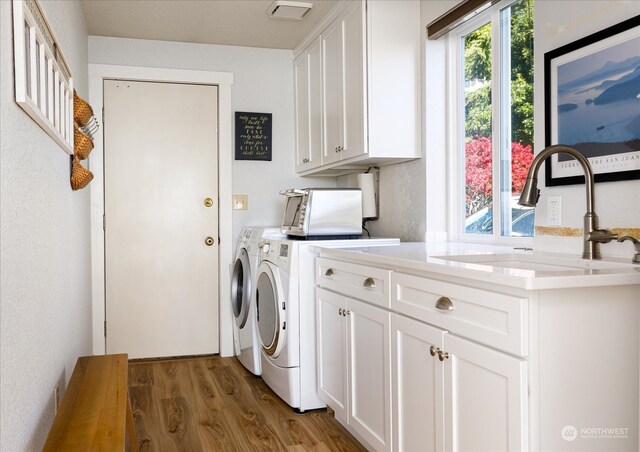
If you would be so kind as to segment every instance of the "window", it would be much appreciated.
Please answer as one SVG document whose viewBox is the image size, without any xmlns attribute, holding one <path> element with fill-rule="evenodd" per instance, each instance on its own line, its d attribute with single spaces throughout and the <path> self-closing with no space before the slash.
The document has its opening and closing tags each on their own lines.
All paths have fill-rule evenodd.
<svg viewBox="0 0 640 452">
<path fill-rule="evenodd" d="M 451 70 L 455 75 L 451 88 L 452 122 L 452 161 L 457 169 L 452 192 L 454 198 L 451 203 L 457 210 L 452 217 L 455 227 L 452 235 L 460 239 L 478 239 L 503 240 L 507 237 L 533 237 L 533 210 L 518 205 L 517 201 L 533 157 L 533 0 L 503 1 L 484 11 L 450 34 L 450 51 L 453 56 Z"/>
</svg>

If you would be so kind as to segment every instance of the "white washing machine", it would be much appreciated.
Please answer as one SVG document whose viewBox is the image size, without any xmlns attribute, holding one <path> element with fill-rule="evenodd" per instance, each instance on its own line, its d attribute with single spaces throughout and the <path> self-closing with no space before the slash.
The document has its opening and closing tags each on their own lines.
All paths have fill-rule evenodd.
<svg viewBox="0 0 640 452">
<path fill-rule="evenodd" d="M 256 279 L 256 322 L 261 350 L 262 378 L 278 396 L 298 412 L 325 407 L 317 392 L 315 278 L 315 258 L 318 254 L 318 247 L 344 248 L 351 247 L 398 245 L 400 239 L 371 239 L 302 241 L 298 240 L 265 238 L 261 240 L 260 257 Z"/>
<path fill-rule="evenodd" d="M 259 251 L 258 244 L 264 237 L 284 237 L 278 228 L 256 227 L 246 227 L 242 229 L 238 240 L 231 278 L 231 296 L 232 310 L 234 317 L 234 347 L 237 358 L 249 371 L 256 375 L 261 375 L 260 351 L 255 322 L 255 283 L 256 273 L 259 261 Z"/>
</svg>

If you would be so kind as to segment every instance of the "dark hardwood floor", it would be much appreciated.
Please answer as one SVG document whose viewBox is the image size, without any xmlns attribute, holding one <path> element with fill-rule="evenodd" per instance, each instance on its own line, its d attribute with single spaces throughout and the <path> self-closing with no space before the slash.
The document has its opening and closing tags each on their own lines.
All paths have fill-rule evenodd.
<svg viewBox="0 0 640 452">
<path fill-rule="evenodd" d="M 317 410 L 298 415 L 285 403 L 260 379 L 252 375 L 234 358 L 213 357 L 154 361 L 132 361 L 129 365 L 129 388 L 140 451 L 333 451 L 361 451 L 366 450 L 325 410 Z"/>
</svg>

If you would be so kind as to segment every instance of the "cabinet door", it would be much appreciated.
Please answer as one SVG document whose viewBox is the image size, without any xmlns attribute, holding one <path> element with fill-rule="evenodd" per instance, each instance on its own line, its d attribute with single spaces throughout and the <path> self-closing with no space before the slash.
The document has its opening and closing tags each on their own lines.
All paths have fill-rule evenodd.
<svg viewBox="0 0 640 452">
<path fill-rule="evenodd" d="M 355 300 L 347 299 L 349 359 L 349 425 L 367 441 L 375 450 L 391 451 L 390 342 L 390 312 Z"/>
<path fill-rule="evenodd" d="M 296 141 L 296 172 L 304 171 L 309 168 L 309 162 L 310 148 L 309 150 L 310 139 L 309 132 L 310 128 L 309 117 L 309 78 L 307 53 L 305 51 L 294 60 L 294 79 L 295 101 L 295 119 Z"/>
<path fill-rule="evenodd" d="M 319 397 L 336 412 L 336 416 L 348 421 L 347 375 L 346 316 L 341 315 L 346 309 L 346 297 L 318 288 L 316 292 L 317 308 L 318 385 Z"/>
<path fill-rule="evenodd" d="M 308 67 L 308 79 L 309 83 L 308 87 L 309 101 L 309 152 L 307 156 L 309 160 L 308 168 L 314 168 L 320 166 L 322 163 L 322 79 L 321 48 L 320 37 L 314 43 L 310 45 L 307 51 Z"/>
<path fill-rule="evenodd" d="M 302 53 L 294 61 L 295 109 L 296 147 L 296 172 L 303 172 L 320 166 L 322 162 L 321 156 L 322 152 L 321 144 L 322 136 L 322 84 L 321 51 L 320 38 L 318 38 Z"/>
<path fill-rule="evenodd" d="M 445 416 L 445 451 L 469 450 L 485 450 L 520 451 L 528 449 L 527 365 L 525 361 L 446 333 L 444 337 L 444 350 L 450 357 L 444 362 Z"/>
<path fill-rule="evenodd" d="M 344 149 L 339 152 L 341 159 L 362 155 L 366 153 L 365 132 L 365 69 L 365 43 L 364 10 L 361 2 L 353 2 L 353 7 L 346 11 L 342 19 L 343 35 L 343 67 L 342 71 L 343 83 L 343 98 L 342 102 L 343 112 L 343 138 L 342 145 Z"/>
<path fill-rule="evenodd" d="M 393 423 L 392 434 L 394 451 L 442 451 L 444 447 L 444 398 L 443 385 L 444 367 L 437 355 L 431 356 L 431 348 L 442 348 L 444 331 L 434 327 L 400 315 L 392 314 L 391 319 L 392 353 L 392 381 Z"/>
<path fill-rule="evenodd" d="M 321 36 L 323 77 L 323 119 L 324 129 L 322 149 L 323 149 L 322 157 L 323 165 L 334 162 L 340 159 L 338 147 L 342 145 L 342 130 L 343 124 L 342 91 L 343 87 L 342 76 L 342 20 L 336 19 Z"/>
</svg>

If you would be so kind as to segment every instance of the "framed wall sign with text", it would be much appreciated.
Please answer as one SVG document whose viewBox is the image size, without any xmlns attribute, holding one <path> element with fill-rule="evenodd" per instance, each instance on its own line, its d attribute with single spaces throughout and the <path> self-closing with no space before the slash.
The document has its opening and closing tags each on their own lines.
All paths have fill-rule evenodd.
<svg viewBox="0 0 640 452">
<path fill-rule="evenodd" d="M 623 22 L 556 49 L 545 54 L 545 145 L 564 144 L 575 148 L 588 158 L 594 170 L 595 182 L 640 179 L 640 16 L 636 16 Z M 584 183 L 582 168 L 574 159 L 564 154 L 556 154 L 546 161 L 546 185 L 551 186 Z"/>
<path fill-rule="evenodd" d="M 272 161 L 272 113 L 235 112 L 235 160 L 249 160 Z"/>
</svg>

